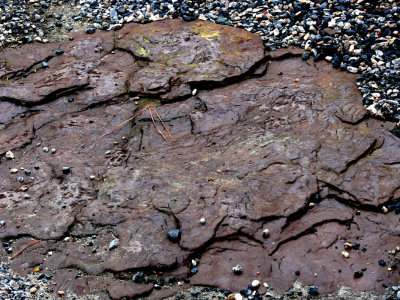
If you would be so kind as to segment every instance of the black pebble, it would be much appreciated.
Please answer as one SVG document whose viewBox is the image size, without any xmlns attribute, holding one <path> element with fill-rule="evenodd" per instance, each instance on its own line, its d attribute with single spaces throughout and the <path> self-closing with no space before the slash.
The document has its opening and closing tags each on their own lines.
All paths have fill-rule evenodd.
<svg viewBox="0 0 400 300">
<path fill-rule="evenodd" d="M 315 286 L 311 286 L 308 292 L 310 296 L 311 295 L 318 295 L 318 287 Z"/>
<path fill-rule="evenodd" d="M 178 242 L 180 239 L 180 234 L 181 234 L 179 229 L 175 229 L 168 231 L 168 237 L 170 241 L 174 242 Z"/>
<path fill-rule="evenodd" d="M 283 75 L 283 72 L 279 72 L 278 74 L 279 76 Z"/>
<path fill-rule="evenodd" d="M 24 171 L 27 176 L 30 176 L 31 175 L 31 171 L 27 169 L 24 170 Z"/>
<path fill-rule="evenodd" d="M 295 275 L 299 276 L 300 275 L 300 271 L 298 270 L 296 270 L 295 273 Z"/>
<path fill-rule="evenodd" d="M 74 100 L 74 97 L 70 97 L 66 100 L 70 103 L 74 102 L 75 98 Z"/>
<path fill-rule="evenodd" d="M 69 174 L 70 172 L 70 167 L 63 167 L 62 169 L 62 173 L 65 174 Z"/>
<path fill-rule="evenodd" d="M 64 50 L 60 48 L 58 48 L 55 50 L 55 54 L 58 55 L 62 55 L 64 52 Z"/>
<path fill-rule="evenodd" d="M 183 280 L 185 284 L 186 282 L 186 284 L 190 283 L 190 279 L 187 277 L 186 276 Z"/>
<path fill-rule="evenodd" d="M 94 34 L 96 30 L 95 28 L 88 28 L 86 31 L 87 34 Z"/>
<path fill-rule="evenodd" d="M 354 277 L 357 278 L 361 278 L 363 276 L 363 272 L 361 271 L 355 271 L 354 273 Z"/>
<path fill-rule="evenodd" d="M 385 260 L 382 259 L 378 261 L 378 264 L 381 266 L 386 266 L 386 264 Z"/>
<path fill-rule="evenodd" d="M 308 60 L 310 56 L 310 53 L 306 52 L 305 51 L 302 55 L 302 59 L 304 60 Z"/>
</svg>

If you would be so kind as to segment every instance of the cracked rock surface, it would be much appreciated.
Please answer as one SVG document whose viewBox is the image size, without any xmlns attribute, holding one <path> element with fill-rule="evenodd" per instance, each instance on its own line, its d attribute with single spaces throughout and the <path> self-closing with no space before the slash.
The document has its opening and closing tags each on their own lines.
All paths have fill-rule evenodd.
<svg viewBox="0 0 400 300">
<path fill-rule="evenodd" d="M 400 194 L 400 140 L 390 133 L 391 124 L 367 117 L 356 87 L 354 75 L 336 71 L 326 62 L 311 63 L 300 60 L 301 51 L 288 49 L 266 54 L 261 39 L 245 31 L 201 21 L 186 23 L 180 20 L 167 20 L 144 25 L 131 24 L 116 32 L 103 32 L 88 36 L 76 34 L 73 41 L 43 45 L 28 45 L 0 52 L 0 207 L 5 226 L 0 227 L 0 239 L 12 244 L 12 254 L 0 246 L 0 257 L 2 261 L 38 238 L 42 241 L 26 250 L 9 263 L 13 269 L 23 274 L 38 266 L 55 274 L 56 289 L 72 291 L 77 294 L 95 294 L 114 299 L 144 296 L 161 297 L 166 290 L 153 291 L 153 284 L 134 283 L 131 276 L 140 270 L 152 280 L 159 280 L 159 272 L 181 279 L 189 275 L 192 258 L 199 258 L 198 272 L 190 277 L 191 284 L 214 286 L 235 291 L 246 288 L 255 278 L 285 292 L 297 279 L 305 285 L 317 285 L 320 293 L 334 292 L 340 284 L 362 291 L 382 291 L 382 284 L 394 285 L 399 279 L 398 271 L 386 269 L 396 262 L 396 256 L 388 253 L 400 245 L 398 217 L 394 212 L 382 213 L 383 205 L 393 209 Z M 148 104 L 154 105 L 176 142 L 165 142 L 155 129 L 148 110 L 108 136 L 102 135 L 144 108 Z M 361 248 L 349 250 L 350 258 L 341 256 L 344 242 L 359 242 Z M 176 244 L 168 239 L 168 230 L 180 229 L 180 240 Z M 239 263 L 243 268 L 243 275 L 235 275 L 231 269 Z M 367 267 L 362 278 L 354 279 L 354 271 Z M 116 238 L 119 246 L 110 250 L 108 245 Z M 14 152 L 15 159 L 5 159 L 6 151 Z M 378 265 L 380 258 L 388 262 L 386 268 Z M 57 47 L 65 50 L 63 55 L 54 54 Z M 269 237 L 263 237 L 263 229 L 269 229 Z M 29 177 L 21 168 L 31 170 Z"/>
</svg>

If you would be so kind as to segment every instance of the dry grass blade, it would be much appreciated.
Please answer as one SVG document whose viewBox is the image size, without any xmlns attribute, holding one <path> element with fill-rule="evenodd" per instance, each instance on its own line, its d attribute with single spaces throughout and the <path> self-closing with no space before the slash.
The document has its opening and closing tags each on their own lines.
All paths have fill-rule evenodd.
<svg viewBox="0 0 400 300">
<path fill-rule="evenodd" d="M 150 109 L 152 109 L 155 113 L 159 119 L 164 128 L 167 132 L 172 141 L 173 143 L 174 141 L 174 140 L 171 135 L 169 131 L 166 126 L 162 120 L 160 116 L 157 112 L 152 105 L 149 104 Z"/>
<path fill-rule="evenodd" d="M 174 140 L 171 135 L 168 129 L 158 113 L 152 105 L 148 104 L 147 103 L 146 107 L 127 120 L 113 128 L 112 130 L 105 134 L 104 134 L 98 138 L 101 138 L 105 136 L 106 136 L 133 119 L 140 115 L 145 111 L 148 110 L 154 126 L 157 131 L 163 138 L 167 143 L 168 141 L 164 135 L 157 126 L 153 116 L 152 111 L 155 113 L 159 120 L 171 139 L 172 143 Z"/>
<path fill-rule="evenodd" d="M 13 255 L 10 259 L 11 260 L 12 260 L 21 253 L 28 248 L 40 242 L 42 240 L 38 240 L 28 245 Z"/>
</svg>

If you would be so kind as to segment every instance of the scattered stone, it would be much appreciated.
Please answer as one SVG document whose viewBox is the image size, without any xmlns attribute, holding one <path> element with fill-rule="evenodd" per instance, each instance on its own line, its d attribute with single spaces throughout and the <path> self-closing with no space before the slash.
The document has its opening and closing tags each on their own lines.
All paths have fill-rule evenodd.
<svg viewBox="0 0 400 300">
<path fill-rule="evenodd" d="M 181 231 L 178 229 L 174 229 L 169 231 L 168 232 L 168 239 L 173 242 L 178 242 L 180 239 L 181 235 Z"/>
<path fill-rule="evenodd" d="M 381 259 L 378 261 L 379 266 L 386 266 L 386 264 L 385 260 Z"/>
<path fill-rule="evenodd" d="M 263 238 L 268 238 L 270 234 L 270 233 L 269 229 L 264 229 L 262 234 Z"/>
<path fill-rule="evenodd" d="M 55 54 L 58 55 L 62 55 L 64 52 L 64 50 L 60 48 L 58 48 L 55 50 Z"/>
<path fill-rule="evenodd" d="M 343 257 L 348 258 L 349 258 L 349 253 L 345 251 L 341 251 L 343 252 L 341 253 Z"/>
<path fill-rule="evenodd" d="M 13 174 L 14 174 L 18 172 L 18 169 L 14 168 L 9 171 Z"/>
<path fill-rule="evenodd" d="M 252 287 L 254 288 L 258 288 L 260 285 L 260 281 L 256 280 L 253 280 L 251 284 Z"/>
<path fill-rule="evenodd" d="M 15 156 L 12 151 L 7 151 L 6 154 L 6 158 L 9 159 L 10 159 L 10 160 L 15 158 Z"/>
<path fill-rule="evenodd" d="M 206 222 L 205 218 L 203 216 L 200 220 L 200 224 L 204 225 Z"/>
<path fill-rule="evenodd" d="M 43 151 L 47 153 L 48 151 L 49 153 L 49 148 L 47 147 L 43 147 Z"/>
<path fill-rule="evenodd" d="M 119 240 L 117 239 L 112 240 L 109 244 L 109 250 L 112 250 L 118 247 L 119 243 Z"/>
<path fill-rule="evenodd" d="M 355 271 L 354 273 L 354 277 L 357 278 L 361 278 L 363 276 L 363 272 L 361 271 Z"/>
<path fill-rule="evenodd" d="M 243 270 L 241 265 L 236 265 L 236 266 L 232 268 L 232 270 L 235 274 L 239 275 L 243 273 Z"/>
<path fill-rule="evenodd" d="M 71 170 L 70 167 L 63 167 L 62 169 L 62 173 L 66 175 L 67 174 L 69 174 Z"/>
<path fill-rule="evenodd" d="M 314 286 L 312 286 L 309 288 L 309 292 L 308 290 L 309 295 L 310 295 L 314 296 L 319 294 L 318 291 L 318 287 Z"/>
</svg>

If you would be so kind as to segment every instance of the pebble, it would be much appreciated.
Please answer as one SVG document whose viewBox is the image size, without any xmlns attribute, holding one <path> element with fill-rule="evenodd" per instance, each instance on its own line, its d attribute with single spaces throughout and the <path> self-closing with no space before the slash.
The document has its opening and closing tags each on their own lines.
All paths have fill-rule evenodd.
<svg viewBox="0 0 400 300">
<path fill-rule="evenodd" d="M 119 243 L 119 240 L 117 239 L 112 240 L 109 244 L 109 250 L 112 250 L 118 247 Z"/>
<path fill-rule="evenodd" d="M 308 293 L 310 294 L 308 295 L 314 295 L 312 296 L 317 295 L 318 295 L 318 287 L 314 286 L 311 286 L 309 289 Z"/>
<path fill-rule="evenodd" d="M 58 48 L 55 50 L 55 54 L 58 55 L 62 55 L 64 52 L 64 50 L 60 48 Z"/>
<path fill-rule="evenodd" d="M 344 251 L 341 252 L 343 253 L 341 253 L 343 257 L 348 258 L 350 256 L 348 252 Z"/>
<path fill-rule="evenodd" d="M 13 174 L 14 174 L 18 172 L 18 169 L 14 168 L 9 171 Z"/>
<path fill-rule="evenodd" d="M 237 293 L 235 294 L 234 295 L 234 299 L 237 300 L 242 300 L 243 298 L 241 294 Z"/>
<path fill-rule="evenodd" d="M 206 219 L 203 217 L 199 220 L 200 224 L 204 225 L 206 223 Z"/>
<path fill-rule="evenodd" d="M 48 151 L 49 153 L 49 148 L 47 147 L 43 147 L 43 151 L 47 153 Z"/>
<path fill-rule="evenodd" d="M 354 273 L 354 277 L 357 278 L 361 278 L 363 276 L 363 272 L 361 271 L 355 271 Z"/>
<path fill-rule="evenodd" d="M 241 265 L 236 265 L 236 266 L 232 268 L 232 270 L 235 274 L 239 275 L 243 273 L 243 270 Z"/>
<path fill-rule="evenodd" d="M 177 242 L 181 239 L 180 238 L 181 233 L 179 229 L 174 229 L 169 231 L 168 232 L 168 239 L 173 242 Z"/>
<path fill-rule="evenodd" d="M 260 281 L 256 280 L 253 280 L 251 284 L 252 287 L 254 288 L 258 288 L 260 285 Z"/>
<path fill-rule="evenodd" d="M 270 233 L 269 229 L 264 229 L 262 234 L 263 238 L 268 238 L 270 234 Z"/>
<path fill-rule="evenodd" d="M 62 173 L 65 174 L 69 174 L 70 172 L 70 167 L 63 167 L 62 169 Z"/>
<path fill-rule="evenodd" d="M 9 159 L 10 159 L 10 160 L 15 158 L 15 156 L 12 151 L 7 151 L 6 154 L 6 158 Z"/>
</svg>

